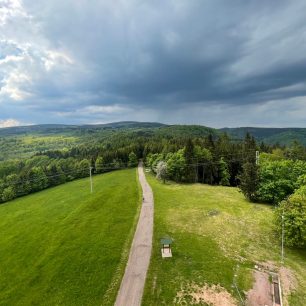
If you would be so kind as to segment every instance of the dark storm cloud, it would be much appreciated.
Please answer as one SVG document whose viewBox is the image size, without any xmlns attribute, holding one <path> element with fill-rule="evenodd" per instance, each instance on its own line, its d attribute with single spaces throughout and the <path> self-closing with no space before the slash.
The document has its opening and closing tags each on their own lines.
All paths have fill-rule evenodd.
<svg viewBox="0 0 306 306">
<path fill-rule="evenodd" d="M 106 121 L 126 119 L 172 120 L 174 108 L 179 122 L 190 121 L 179 116 L 178 112 L 185 112 L 187 107 L 192 112 L 202 112 L 202 117 L 196 122 L 206 124 L 205 106 L 218 109 L 226 105 L 227 114 L 236 107 L 260 114 L 263 105 L 272 107 L 271 101 L 284 101 L 284 103 L 277 102 L 280 108 L 295 103 L 295 107 L 300 107 L 306 94 L 306 1 L 227 1 L 223 0 L 189 1 L 84 1 L 55 1 L 10 0 L 15 4 L 15 13 L 4 26 L 0 37 L 3 45 L 12 44 L 0 60 L 11 54 L 21 54 L 19 59 L 15 58 L 2 64 L 5 68 L 0 74 L 2 80 L 0 101 L 14 101 L 16 110 L 22 110 L 26 104 L 28 110 L 27 117 L 36 119 L 41 112 L 47 120 L 61 120 L 66 117 L 73 122 L 89 121 L 90 119 Z M 225 121 L 218 119 L 223 114 L 216 111 L 216 118 L 212 125 L 227 125 Z M 251 122 L 261 122 L 246 113 Z M 277 123 L 277 118 L 271 115 L 272 125 Z M 297 117 L 299 125 L 304 123 Z M 138 108 L 140 114 L 134 114 Z M 127 114 L 132 118 L 125 118 Z"/>
</svg>

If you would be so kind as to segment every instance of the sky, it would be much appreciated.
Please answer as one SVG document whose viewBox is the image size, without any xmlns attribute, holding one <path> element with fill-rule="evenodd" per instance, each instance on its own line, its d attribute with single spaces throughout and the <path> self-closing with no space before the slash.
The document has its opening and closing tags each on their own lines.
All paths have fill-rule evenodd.
<svg viewBox="0 0 306 306">
<path fill-rule="evenodd" d="M 51 0 L 0 0 L 0 127 L 49 123 L 80 124 L 94 124 L 121 121 L 150 121 L 174 124 L 199 124 L 214 127 L 261 126 L 270 127 L 306 127 L 306 0 L 268 0 L 154 0 L 149 1 L 131 0 Z"/>
</svg>

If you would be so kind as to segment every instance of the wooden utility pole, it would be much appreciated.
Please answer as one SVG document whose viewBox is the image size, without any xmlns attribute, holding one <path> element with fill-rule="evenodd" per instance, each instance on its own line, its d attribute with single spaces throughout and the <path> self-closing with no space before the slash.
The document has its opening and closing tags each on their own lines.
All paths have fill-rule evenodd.
<svg viewBox="0 0 306 306">
<path fill-rule="evenodd" d="M 90 166 L 89 168 L 90 176 L 90 188 L 92 194 L 93 192 L 93 188 L 92 175 L 92 171 L 93 167 Z"/>
<path fill-rule="evenodd" d="M 281 262 L 284 263 L 284 216 L 282 213 L 282 236 L 281 251 Z"/>
</svg>

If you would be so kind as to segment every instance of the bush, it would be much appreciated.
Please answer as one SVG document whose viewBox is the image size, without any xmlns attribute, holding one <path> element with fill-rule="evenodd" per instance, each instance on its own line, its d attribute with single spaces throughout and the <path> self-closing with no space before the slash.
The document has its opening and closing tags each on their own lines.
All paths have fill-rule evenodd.
<svg viewBox="0 0 306 306">
<path fill-rule="evenodd" d="M 278 232 L 281 236 L 282 228 L 282 222 L 284 222 L 284 244 L 290 247 L 306 248 L 306 190 L 305 186 L 298 190 L 286 200 L 282 201 L 280 205 L 275 212 L 275 220 Z M 283 220 L 281 219 L 283 215 Z"/>
<path fill-rule="evenodd" d="M 13 187 L 11 186 L 9 187 L 8 187 L 3 190 L 2 197 L 2 201 L 4 202 L 9 201 L 15 198 L 16 197 L 16 193 Z"/>
<path fill-rule="evenodd" d="M 265 161 L 260 164 L 259 177 L 259 185 L 256 194 L 259 201 L 273 203 L 278 203 L 294 192 L 295 189 L 300 187 L 303 183 L 304 176 L 306 173 L 306 163 L 302 161 L 284 160 L 278 161 Z"/>
</svg>

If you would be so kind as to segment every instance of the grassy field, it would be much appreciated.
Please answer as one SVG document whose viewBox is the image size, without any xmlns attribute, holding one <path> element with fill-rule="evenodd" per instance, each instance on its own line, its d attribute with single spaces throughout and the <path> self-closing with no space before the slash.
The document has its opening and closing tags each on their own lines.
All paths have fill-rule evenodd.
<svg viewBox="0 0 306 306">
<path fill-rule="evenodd" d="M 280 247 L 272 229 L 273 209 L 269 206 L 258 204 L 254 205 L 246 201 L 243 196 L 236 188 L 202 185 L 198 184 L 188 185 L 182 185 L 171 183 L 163 184 L 159 182 L 151 175 L 146 175 L 153 189 L 155 201 L 154 241 L 152 258 L 148 275 L 143 301 L 143 305 L 161 305 L 190 304 L 191 300 L 189 293 L 197 288 L 219 284 L 236 299 L 237 305 L 239 300 L 237 291 L 232 284 L 236 283 L 243 298 L 245 292 L 252 287 L 253 279 L 252 272 L 256 262 L 262 262 L 273 261 L 276 265 L 280 265 Z M 290 305 L 306 305 L 306 252 L 286 250 L 286 258 L 285 265 L 294 271 L 298 284 L 295 292 L 289 297 Z M 159 239 L 168 235 L 174 239 L 173 250 L 173 258 L 161 260 Z"/>
<path fill-rule="evenodd" d="M 18 199 L 0 206 L 0 305 L 113 305 L 114 300 L 123 274 L 140 207 L 140 193 L 135 169 L 109 173 L 94 177 L 94 193 L 90 195 L 88 179 L 79 180 Z"/>
</svg>

